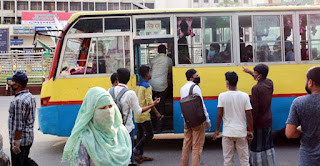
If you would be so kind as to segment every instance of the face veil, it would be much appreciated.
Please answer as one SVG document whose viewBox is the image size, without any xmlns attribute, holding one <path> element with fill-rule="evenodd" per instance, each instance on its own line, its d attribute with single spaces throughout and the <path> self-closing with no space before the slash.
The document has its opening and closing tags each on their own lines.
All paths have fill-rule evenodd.
<svg viewBox="0 0 320 166">
<path fill-rule="evenodd" d="M 80 144 L 83 144 L 87 150 L 92 161 L 97 165 L 117 165 L 121 166 L 128 165 L 130 159 L 132 146 L 130 137 L 126 129 L 122 124 L 122 120 L 120 112 L 118 109 L 111 96 L 104 88 L 97 87 L 89 89 L 83 101 L 83 103 L 80 109 L 72 132 L 65 146 L 62 161 L 69 161 L 71 165 L 77 164 Z M 109 105 L 113 106 L 107 109 L 98 109 Z"/>
</svg>

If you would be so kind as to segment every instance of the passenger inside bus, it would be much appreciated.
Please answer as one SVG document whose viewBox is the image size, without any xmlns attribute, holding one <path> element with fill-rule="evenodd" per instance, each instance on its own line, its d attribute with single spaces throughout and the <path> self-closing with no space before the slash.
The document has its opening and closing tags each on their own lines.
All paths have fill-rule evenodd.
<svg viewBox="0 0 320 166">
<path fill-rule="evenodd" d="M 221 63 L 222 61 L 222 55 L 220 53 L 220 45 L 215 43 L 211 43 L 213 44 L 210 44 L 210 50 L 208 51 L 207 58 L 207 62 L 210 63 Z"/>
<path fill-rule="evenodd" d="M 285 61 L 294 61 L 295 57 L 294 59 L 294 54 L 292 50 L 293 48 L 292 42 L 288 41 L 286 41 L 285 44 Z"/>
<path fill-rule="evenodd" d="M 191 64 L 190 56 L 189 53 L 188 42 L 186 37 L 192 34 L 188 31 L 188 25 L 186 21 L 187 20 L 179 20 L 178 18 L 178 31 L 181 32 L 177 35 L 179 36 L 178 45 L 178 58 L 179 64 Z M 180 28 L 181 31 L 179 31 Z M 191 29 L 190 30 L 191 32 Z"/>
<path fill-rule="evenodd" d="M 270 49 L 268 44 L 266 43 L 262 43 L 261 46 L 258 47 L 257 56 L 257 61 L 260 62 L 268 62 L 268 60 L 271 54 L 270 53 Z"/>
<path fill-rule="evenodd" d="M 245 52 L 243 56 L 242 57 L 241 62 L 253 62 L 253 53 L 252 49 L 253 51 L 252 45 L 249 45 L 245 47 Z"/>
</svg>

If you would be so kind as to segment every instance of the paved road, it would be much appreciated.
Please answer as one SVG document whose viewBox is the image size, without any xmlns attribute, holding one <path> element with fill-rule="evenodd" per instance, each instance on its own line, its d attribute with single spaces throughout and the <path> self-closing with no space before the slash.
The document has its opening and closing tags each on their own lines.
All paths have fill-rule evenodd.
<svg viewBox="0 0 320 166">
<path fill-rule="evenodd" d="M 37 130 L 35 130 L 35 140 L 31 150 L 30 156 L 41 166 L 63 166 L 69 164 L 61 163 L 61 159 L 63 148 L 67 139 L 67 138 L 45 135 Z M 147 145 L 145 155 L 155 157 L 154 161 L 141 164 L 143 166 L 179 166 L 181 157 L 182 139 L 179 139 L 179 134 L 175 139 L 159 140 L 154 140 L 149 144 Z M 298 160 L 299 140 L 287 140 L 282 132 L 274 132 L 274 140 L 277 164 L 279 166 L 293 166 L 297 165 Z M 208 137 L 206 140 L 201 161 L 201 165 L 206 166 L 222 166 L 223 162 L 221 144 L 221 140 L 213 141 Z M 9 104 L 13 97 L 0 97 L 0 132 L 4 138 L 4 152 L 9 154 L 9 147 L 7 123 L 8 112 Z M 239 166 L 239 160 L 235 155 L 235 164 L 233 165 Z M 36 96 L 37 100 L 37 105 L 39 108 L 39 96 Z M 38 128 L 37 120 L 35 124 L 35 129 Z"/>
</svg>

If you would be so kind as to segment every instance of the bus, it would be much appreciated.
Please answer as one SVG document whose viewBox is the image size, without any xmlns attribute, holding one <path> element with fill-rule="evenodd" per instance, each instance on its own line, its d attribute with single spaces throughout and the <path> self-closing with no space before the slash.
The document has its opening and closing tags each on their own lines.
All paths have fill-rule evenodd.
<svg viewBox="0 0 320 166">
<path fill-rule="evenodd" d="M 82 12 L 76 13 L 71 16 L 61 35 L 56 47 L 49 76 L 42 86 L 41 95 L 41 106 L 38 113 L 40 130 L 45 134 L 61 136 L 70 136 L 73 126 L 84 97 L 89 88 L 98 86 L 107 89 L 111 87 L 110 76 L 119 68 L 128 68 L 132 74 L 128 85 L 133 91 L 139 79 L 137 69 L 142 65 L 148 65 L 151 59 L 157 55 L 157 45 L 164 44 L 167 48 L 167 56 L 171 58 L 173 63 L 172 72 L 172 77 L 169 82 L 163 122 L 165 133 L 183 133 L 184 129 L 180 106 L 180 88 L 187 82 L 185 72 L 191 68 L 196 69 L 201 77 L 200 87 L 211 121 L 211 132 L 216 129 L 217 101 L 219 93 L 226 91 L 224 74 L 228 71 L 234 71 L 238 73 L 239 77 L 238 89 L 249 94 L 256 81 L 248 74 L 242 72 L 242 65 L 252 70 L 255 65 L 262 63 L 269 65 L 269 77 L 274 83 L 274 90 L 272 104 L 273 130 L 284 130 L 292 101 L 299 96 L 305 95 L 305 74 L 310 67 L 320 66 L 320 7 L 312 6 L 280 6 L 278 7 L 256 7 L 244 8 L 240 7 L 200 9 L 149 10 Z M 216 56 L 211 55 L 214 50 Z"/>
</svg>

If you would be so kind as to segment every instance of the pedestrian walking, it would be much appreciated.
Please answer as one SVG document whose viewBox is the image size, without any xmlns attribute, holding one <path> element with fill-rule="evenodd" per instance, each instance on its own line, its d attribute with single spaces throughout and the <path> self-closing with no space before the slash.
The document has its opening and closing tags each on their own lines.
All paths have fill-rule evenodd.
<svg viewBox="0 0 320 166">
<path fill-rule="evenodd" d="M 250 103 L 250 99 L 248 94 L 237 90 L 238 76 L 235 72 L 228 72 L 225 74 L 226 80 L 226 86 L 229 90 L 218 95 L 218 109 L 216 130 L 213 136 L 213 140 L 216 140 L 218 135 L 219 135 L 221 122 L 223 118 L 223 130 L 222 145 L 224 161 L 224 166 L 232 166 L 234 159 L 234 149 L 236 148 L 239 158 L 241 166 L 249 166 L 249 159 L 248 140 L 251 141 L 253 136 L 253 123 L 251 111 L 252 107 Z M 247 121 L 249 130 L 247 133 L 247 122 Z"/>
<path fill-rule="evenodd" d="M 126 166 L 130 163 L 131 150 L 132 146 L 129 134 L 125 127 L 123 126 L 120 112 L 114 102 L 111 95 L 104 89 L 99 87 L 89 89 L 80 108 L 76 121 L 71 134 L 64 148 L 62 161 L 69 161 L 71 166 L 109 165 L 107 166 Z"/>
<path fill-rule="evenodd" d="M 205 139 L 205 129 L 206 127 L 209 131 L 211 126 L 208 112 L 207 112 L 205 104 L 204 104 L 202 95 L 201 90 L 198 84 L 200 84 L 200 77 L 197 71 L 193 69 L 189 69 L 186 73 L 187 83 L 182 87 L 180 91 L 181 99 L 186 97 L 190 94 L 188 93 L 196 94 L 201 97 L 205 118 L 205 123 L 201 123 L 200 125 L 193 127 L 188 127 L 185 121 L 184 126 L 184 139 L 183 143 L 182 154 L 181 165 L 184 166 L 188 166 L 190 152 L 192 146 L 192 166 L 199 166 L 200 164 L 201 153 L 202 153 L 204 143 Z M 191 90 L 189 89 L 194 88 Z"/>
<path fill-rule="evenodd" d="M 15 94 L 13 101 L 11 101 L 9 111 L 8 125 L 9 127 L 9 138 L 11 146 L 10 151 L 11 149 L 11 160 L 12 166 L 33 165 L 37 165 L 33 160 L 29 158 L 29 154 L 34 140 L 34 133 L 33 131 L 35 118 L 36 108 L 36 103 L 35 99 L 30 92 L 26 88 L 28 82 L 28 78 L 26 74 L 22 72 L 18 72 L 10 79 L 12 80 L 11 87 Z"/>
<path fill-rule="evenodd" d="M 272 131 L 272 115 L 271 106 L 273 91 L 274 90 L 273 85 L 273 81 L 267 78 L 269 70 L 268 66 L 264 64 L 259 64 L 254 67 L 254 71 L 251 71 L 243 66 L 243 71 L 253 76 L 254 80 L 258 83 L 252 87 L 251 95 L 252 113 L 253 117 L 254 137 L 249 146 L 250 152 L 250 162 L 252 166 L 275 166 L 275 154 L 273 142 Z"/>
<path fill-rule="evenodd" d="M 151 119 L 150 111 L 152 110 L 158 119 L 161 119 L 163 116 L 159 113 L 155 107 L 153 107 L 142 114 L 138 114 L 134 116 L 135 121 L 137 125 L 137 143 L 135 146 L 133 151 L 135 156 L 135 160 L 139 163 L 141 163 L 144 161 L 152 161 L 153 159 L 154 158 L 143 156 L 144 152 L 144 145 L 153 138 L 153 129 Z M 136 89 L 135 91 L 138 98 L 140 107 L 144 107 L 150 105 L 152 105 L 153 101 L 152 96 L 152 88 L 150 84 L 148 82 L 151 78 L 152 76 L 150 71 L 150 67 L 143 65 L 139 68 L 138 72 L 140 76 L 141 76 L 143 80 L 137 84 Z"/>
<path fill-rule="evenodd" d="M 119 99 L 123 121 L 123 123 L 127 129 L 130 135 L 132 143 L 132 150 L 133 152 L 134 142 L 134 129 L 135 127 L 133 121 L 132 109 L 136 116 L 137 115 L 147 111 L 158 104 L 160 101 L 160 99 L 156 99 L 152 104 L 144 107 L 140 107 L 138 98 L 135 92 L 129 89 L 127 85 L 130 79 L 130 72 L 128 69 L 124 68 L 119 68 L 117 71 L 119 83 L 118 85 L 109 89 L 110 94 L 112 95 L 114 99 Z M 134 160 L 134 154 L 132 151 L 131 161 L 131 165 L 135 165 Z M 117 98 L 119 94 L 120 98 Z"/>
<path fill-rule="evenodd" d="M 320 162 L 320 120 L 319 122 L 320 116 L 320 65 L 309 69 L 306 76 L 306 83 L 305 88 L 308 94 L 297 98 L 293 101 L 287 121 L 286 129 L 285 133 L 288 138 L 300 138 L 299 164 L 301 166 L 319 166 Z"/>
</svg>

